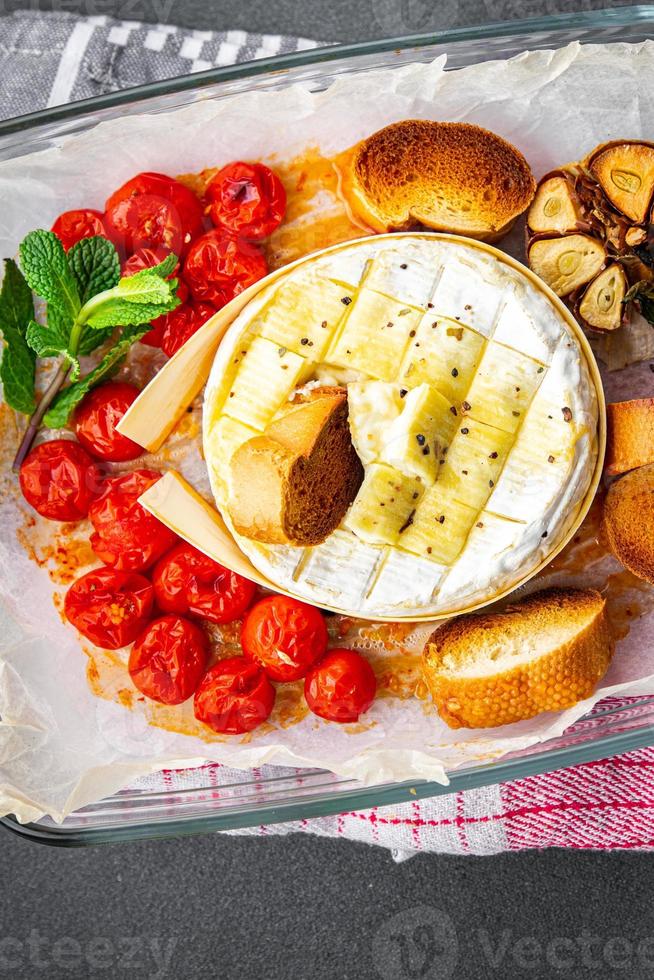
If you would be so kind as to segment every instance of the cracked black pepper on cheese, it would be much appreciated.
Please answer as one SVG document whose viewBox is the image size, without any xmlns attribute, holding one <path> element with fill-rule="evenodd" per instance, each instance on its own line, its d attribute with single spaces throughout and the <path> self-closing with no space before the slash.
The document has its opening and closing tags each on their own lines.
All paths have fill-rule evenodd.
<svg viewBox="0 0 654 980">
<path fill-rule="evenodd" d="M 273 583 L 309 601 L 371 616 L 443 615 L 495 597 L 520 582 L 556 549 L 578 517 L 592 483 L 598 451 L 598 399 L 585 353 L 569 320 L 532 279 L 488 247 L 433 235 L 403 234 L 353 242 L 310 258 L 258 294 L 234 321 L 219 348 L 206 391 L 204 407 L 204 449 L 216 502 L 243 552 Z M 263 544 L 236 533 L 230 523 L 230 502 L 240 489 L 230 485 L 230 461 L 237 448 L 266 429 L 301 391 L 324 385 L 346 386 L 352 442 L 365 470 L 362 483 L 339 527 L 313 548 Z"/>
</svg>

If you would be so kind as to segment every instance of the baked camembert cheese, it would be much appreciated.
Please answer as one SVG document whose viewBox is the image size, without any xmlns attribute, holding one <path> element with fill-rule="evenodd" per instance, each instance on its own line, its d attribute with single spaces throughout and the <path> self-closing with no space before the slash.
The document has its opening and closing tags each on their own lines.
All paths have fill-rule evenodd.
<svg viewBox="0 0 654 980">
<path fill-rule="evenodd" d="M 267 579 L 297 596 L 354 614 L 403 618 L 451 613 L 498 596 L 523 580 L 559 547 L 585 503 L 597 468 L 599 407 L 588 355 L 563 308 L 554 303 L 534 278 L 493 248 L 447 236 L 408 233 L 367 238 L 312 256 L 262 290 L 234 320 L 219 347 L 206 390 L 204 405 L 204 450 L 216 503 L 240 548 Z M 338 528 L 313 548 L 264 543 L 237 534 L 230 520 L 231 483 L 230 461 L 235 451 L 281 415 L 300 390 L 323 385 L 346 386 L 352 442 L 364 467 L 364 480 Z"/>
</svg>

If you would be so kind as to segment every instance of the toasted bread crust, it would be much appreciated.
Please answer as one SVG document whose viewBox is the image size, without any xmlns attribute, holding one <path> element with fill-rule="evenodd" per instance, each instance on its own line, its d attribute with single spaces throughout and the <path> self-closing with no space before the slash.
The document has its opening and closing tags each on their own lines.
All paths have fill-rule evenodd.
<svg viewBox="0 0 654 980">
<path fill-rule="evenodd" d="M 496 134 L 472 124 L 419 120 L 406 120 L 385 127 L 360 143 L 351 158 L 349 169 L 342 182 L 342 190 L 354 212 L 376 231 L 400 231 L 423 225 L 436 230 L 462 234 L 488 241 L 496 240 L 508 231 L 516 219 L 529 205 L 535 193 L 536 185 L 527 161 L 517 149 Z"/>
<path fill-rule="evenodd" d="M 552 589 L 536 593 L 500 611 L 460 616 L 437 629 L 428 640 L 423 654 L 424 676 L 440 716 L 452 728 L 466 727 L 470 728 L 493 727 L 529 718 L 544 711 L 562 710 L 589 696 L 608 668 L 614 649 L 614 640 L 606 614 L 604 600 L 596 590 Z M 510 652 L 501 651 L 503 642 L 508 651 L 517 644 L 528 646 L 540 632 L 549 628 L 558 632 L 558 641 L 548 651 L 534 651 L 534 657 L 512 666 Z M 497 673 L 475 672 L 475 663 L 485 656 L 498 664 Z"/>
<path fill-rule="evenodd" d="M 627 569 L 640 578 L 654 584 L 654 463 L 636 469 L 622 477 L 611 485 L 604 500 L 603 515 L 603 530 L 612 553 Z"/>
<path fill-rule="evenodd" d="M 234 454 L 231 461 L 230 517 L 237 532 L 261 543 L 313 546 L 320 543 L 337 527 L 355 496 L 363 479 L 363 468 L 351 442 L 348 421 L 347 395 L 344 389 L 316 389 L 292 403 L 268 428 L 265 434 L 248 440 Z"/>
<path fill-rule="evenodd" d="M 607 408 L 607 448 L 605 460 L 605 473 L 610 476 L 615 476 L 644 465 L 654 462 L 654 397 L 615 403 L 608 403 Z"/>
</svg>

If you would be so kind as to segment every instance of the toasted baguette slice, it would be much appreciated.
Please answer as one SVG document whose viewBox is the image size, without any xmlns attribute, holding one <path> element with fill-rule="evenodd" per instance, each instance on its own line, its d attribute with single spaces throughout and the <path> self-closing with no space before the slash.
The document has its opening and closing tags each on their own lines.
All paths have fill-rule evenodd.
<svg viewBox="0 0 654 980">
<path fill-rule="evenodd" d="M 641 466 L 654 462 L 654 397 L 615 403 L 608 403 L 607 408 L 607 448 L 605 460 L 605 471 L 607 475 L 618 475 Z"/>
<path fill-rule="evenodd" d="M 317 388 L 304 396 L 300 395 L 268 428 L 265 434 L 248 440 L 232 455 L 229 512 L 236 531 L 247 537 L 264 543 L 309 546 L 321 543 L 340 523 L 362 482 L 363 468 L 351 442 L 346 391 L 341 388 Z"/>
<path fill-rule="evenodd" d="M 498 612 L 465 615 L 448 622 L 433 633 L 424 649 L 424 676 L 441 718 L 452 728 L 493 727 L 529 718 L 541 712 L 564 709 L 589 696 L 608 668 L 614 649 L 614 641 L 605 610 L 605 601 L 596 590 L 552 589 L 536 593 Z"/>
<path fill-rule="evenodd" d="M 654 584 L 654 463 L 634 470 L 613 483 L 606 494 L 603 509 L 603 530 L 611 551 L 627 569 L 640 578 Z"/>
<path fill-rule="evenodd" d="M 536 184 L 528 164 L 520 152 L 496 134 L 475 125 L 425 120 L 407 120 L 387 126 L 361 142 L 351 154 L 344 156 L 341 171 L 341 190 L 353 213 L 377 232 L 408 230 L 418 225 L 488 241 L 496 240 L 508 231 L 517 218 L 529 205 L 535 193 Z"/>
</svg>

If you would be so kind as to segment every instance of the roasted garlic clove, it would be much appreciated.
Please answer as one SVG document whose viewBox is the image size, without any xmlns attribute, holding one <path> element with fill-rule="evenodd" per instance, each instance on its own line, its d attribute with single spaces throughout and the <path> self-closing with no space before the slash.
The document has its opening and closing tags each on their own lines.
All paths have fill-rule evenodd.
<svg viewBox="0 0 654 980">
<path fill-rule="evenodd" d="M 566 296 L 595 277 L 602 267 L 606 259 L 606 251 L 600 242 L 586 235 L 574 234 L 567 237 L 539 239 L 533 241 L 529 250 L 529 263 L 534 272 L 541 278 L 560 296 Z"/>
<path fill-rule="evenodd" d="M 601 272 L 588 286 L 579 305 L 579 313 L 588 325 L 596 329 L 608 331 L 616 329 L 621 326 L 624 311 L 623 302 L 627 287 L 626 276 L 620 264 L 613 264 Z"/>
<path fill-rule="evenodd" d="M 553 175 L 539 184 L 534 200 L 528 212 L 527 223 L 530 230 L 535 233 L 548 232 L 557 232 L 562 233 L 575 229 L 580 216 L 580 210 L 579 205 L 569 180 L 561 175 Z"/>
<path fill-rule="evenodd" d="M 633 248 L 645 242 L 647 238 L 647 233 L 645 229 L 637 226 L 634 226 L 627 231 L 625 235 L 625 243 L 628 247 Z"/>
<path fill-rule="evenodd" d="M 589 163 L 589 170 L 597 180 L 609 200 L 618 210 L 632 221 L 640 223 L 646 219 L 654 190 L 654 147 L 643 143 L 622 142 L 608 145 L 591 156 Z"/>
</svg>

